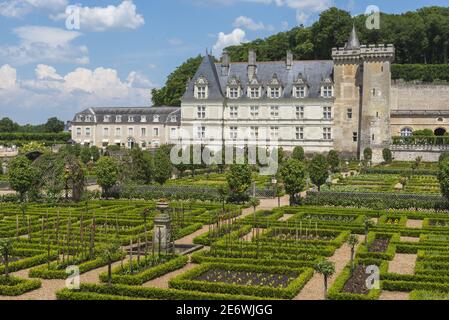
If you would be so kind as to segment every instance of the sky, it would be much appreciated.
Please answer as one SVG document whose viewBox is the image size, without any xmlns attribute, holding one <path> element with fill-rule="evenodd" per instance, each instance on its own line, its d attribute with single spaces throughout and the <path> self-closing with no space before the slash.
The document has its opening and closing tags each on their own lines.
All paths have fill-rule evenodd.
<svg viewBox="0 0 449 320">
<path fill-rule="evenodd" d="M 417 0 L 411 1 L 369 0 L 149 0 L 0 0 L 0 114 L 0 118 L 9 117 L 21 124 L 29 123 L 39 124 L 54 116 L 66 121 L 72 119 L 75 113 L 90 107 L 151 106 L 151 89 L 163 86 L 168 75 L 187 58 L 203 54 L 208 50 L 219 58 L 224 47 L 269 36 L 278 32 L 288 30 L 300 24 L 309 25 L 316 21 L 321 12 L 333 6 L 349 11 L 353 15 L 363 14 L 369 5 L 376 5 L 382 12 L 399 13 L 434 5 L 449 6 L 449 0 Z"/>
</svg>

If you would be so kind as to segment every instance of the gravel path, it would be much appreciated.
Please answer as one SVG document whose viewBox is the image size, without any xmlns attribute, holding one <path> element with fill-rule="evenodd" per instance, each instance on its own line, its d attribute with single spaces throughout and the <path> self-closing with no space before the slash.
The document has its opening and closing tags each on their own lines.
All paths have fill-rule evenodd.
<svg viewBox="0 0 449 320">
<path fill-rule="evenodd" d="M 423 220 L 414 220 L 408 219 L 406 225 L 407 228 L 418 229 L 422 229 L 423 225 Z"/>
<path fill-rule="evenodd" d="M 310 281 L 309 281 L 301 291 L 293 300 L 324 300 L 324 283 L 323 276 L 317 273 L 316 272 Z M 338 276 L 343 270 L 350 261 L 350 255 L 351 251 L 350 247 L 345 243 L 342 247 L 336 250 L 333 256 L 328 259 L 335 264 L 336 274 L 328 280 L 328 288 L 330 288 L 335 281 Z M 362 245 L 364 237 L 359 235 L 359 241 Z"/>
<path fill-rule="evenodd" d="M 278 220 L 279 221 L 284 222 L 288 220 L 294 216 L 294 214 L 283 214 L 285 215 Z"/>
<path fill-rule="evenodd" d="M 402 242 L 410 242 L 415 243 L 420 242 L 420 238 L 412 237 L 401 237 L 400 240 Z"/>
<path fill-rule="evenodd" d="M 162 288 L 164 289 L 169 288 L 168 282 L 173 278 L 190 270 L 198 266 L 198 265 L 190 263 L 188 264 L 182 268 L 174 271 L 163 276 L 152 280 L 143 284 L 142 286 L 145 287 L 149 287 Z"/>
<path fill-rule="evenodd" d="M 386 291 L 382 291 L 380 296 L 379 299 L 379 300 L 386 301 L 404 301 L 409 300 L 409 293 L 407 292 L 398 292 Z"/>
<path fill-rule="evenodd" d="M 389 265 L 388 272 L 392 273 L 409 275 L 413 275 L 417 259 L 417 255 L 413 254 L 396 254 L 393 260 L 389 262 Z"/>
</svg>

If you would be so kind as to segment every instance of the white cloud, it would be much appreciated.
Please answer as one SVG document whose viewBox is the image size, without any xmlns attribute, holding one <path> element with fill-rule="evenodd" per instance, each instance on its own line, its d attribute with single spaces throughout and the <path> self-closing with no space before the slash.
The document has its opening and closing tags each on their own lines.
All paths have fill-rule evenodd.
<svg viewBox="0 0 449 320">
<path fill-rule="evenodd" d="M 264 30 L 268 30 L 272 31 L 274 29 L 272 25 L 265 26 L 265 24 L 261 22 L 256 22 L 252 19 L 248 17 L 244 16 L 240 16 L 234 21 L 233 26 L 239 28 L 245 28 L 253 31 Z"/>
<path fill-rule="evenodd" d="M 221 32 L 218 34 L 218 38 L 216 43 L 213 47 L 214 53 L 219 54 L 223 51 L 223 49 L 229 46 L 236 45 L 243 43 L 248 41 L 245 39 L 246 35 L 245 31 L 239 28 L 235 28 L 231 33 L 227 34 Z"/>
<path fill-rule="evenodd" d="M 0 113 L 12 117 L 17 121 L 24 122 L 28 121 L 40 122 L 51 116 L 56 116 L 66 120 L 71 119 L 75 113 L 84 108 L 99 106 L 113 107 L 120 106 L 139 106 L 150 105 L 151 97 L 151 88 L 155 86 L 143 73 L 131 71 L 125 80 L 121 80 L 115 69 L 101 67 L 94 69 L 78 68 L 64 75 L 59 74 L 53 66 L 39 64 L 35 70 L 35 78 L 29 79 L 17 79 L 17 70 L 8 65 L 0 66 Z"/>
<path fill-rule="evenodd" d="M 17 74 L 16 69 L 13 68 L 9 65 L 3 65 L 0 69 L 0 90 L 13 88 L 16 86 Z"/>
<path fill-rule="evenodd" d="M 14 29 L 14 33 L 19 37 L 19 45 L 4 45 L 0 46 L 0 62 L 20 65 L 38 62 L 56 63 L 70 63 L 85 64 L 89 63 L 88 50 L 86 46 L 78 45 L 74 45 L 72 42 L 83 34 L 80 33 L 57 28 L 38 26 L 25 26 Z"/>
<path fill-rule="evenodd" d="M 0 15 L 11 18 L 20 18 L 36 10 L 46 10 L 56 12 L 65 8 L 68 4 L 68 0 L 9 0 L 0 2 Z"/>
<path fill-rule="evenodd" d="M 99 32 L 105 31 L 111 29 L 137 29 L 145 24 L 144 17 L 140 14 L 138 14 L 136 6 L 132 0 L 126 0 L 117 6 L 111 5 L 104 7 L 79 7 L 80 19 L 80 30 L 87 30 Z M 64 20 L 68 17 L 68 13 L 61 13 L 61 14 L 50 16 L 54 20 Z"/>
</svg>

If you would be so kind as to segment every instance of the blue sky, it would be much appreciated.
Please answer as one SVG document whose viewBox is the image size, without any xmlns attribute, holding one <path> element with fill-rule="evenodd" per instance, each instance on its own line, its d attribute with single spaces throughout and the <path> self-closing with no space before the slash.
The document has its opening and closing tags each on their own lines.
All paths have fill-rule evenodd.
<svg viewBox="0 0 449 320">
<path fill-rule="evenodd" d="M 49 0 L 0 0 L 0 117 L 8 116 L 21 123 L 41 123 L 53 115 L 69 121 L 77 111 L 93 106 L 146 106 L 151 104 L 150 89 L 163 85 L 168 74 L 189 57 L 204 53 L 208 47 L 218 57 L 224 46 L 267 36 L 291 28 L 300 23 L 308 25 L 315 21 L 321 11 L 333 6 L 349 11 L 354 15 L 364 13 L 367 6 L 375 4 L 382 12 L 399 13 L 430 5 L 449 6 L 449 0 L 386 1 L 322 0 L 167 0 L 163 1 L 133 0 L 99 0 L 95 1 Z M 77 5 L 80 21 L 79 29 L 71 30 L 66 29 L 66 10 L 68 5 Z"/>
</svg>

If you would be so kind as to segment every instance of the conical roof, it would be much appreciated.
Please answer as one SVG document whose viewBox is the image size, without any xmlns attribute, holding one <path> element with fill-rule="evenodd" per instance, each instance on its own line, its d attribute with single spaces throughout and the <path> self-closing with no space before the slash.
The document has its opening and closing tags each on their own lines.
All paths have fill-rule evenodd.
<svg viewBox="0 0 449 320">
<path fill-rule="evenodd" d="M 353 50 L 354 49 L 360 49 L 360 42 L 357 35 L 357 31 L 355 25 L 356 24 L 354 24 L 348 41 L 345 47 L 347 49 Z"/>
</svg>

